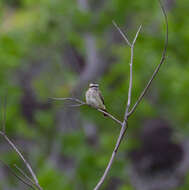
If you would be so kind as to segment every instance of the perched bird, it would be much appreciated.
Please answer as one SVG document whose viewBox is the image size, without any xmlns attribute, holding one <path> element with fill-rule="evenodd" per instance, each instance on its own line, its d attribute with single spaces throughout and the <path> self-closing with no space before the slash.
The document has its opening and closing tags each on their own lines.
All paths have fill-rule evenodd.
<svg viewBox="0 0 189 190">
<path fill-rule="evenodd" d="M 97 84 L 92 84 L 92 82 L 89 86 L 89 88 L 86 92 L 85 97 L 86 95 L 86 103 L 97 108 L 102 110 L 106 112 L 107 112 L 106 109 L 105 105 L 104 104 L 104 99 L 99 89 L 99 85 Z M 104 116 L 107 116 L 107 114 L 104 114 Z"/>
</svg>

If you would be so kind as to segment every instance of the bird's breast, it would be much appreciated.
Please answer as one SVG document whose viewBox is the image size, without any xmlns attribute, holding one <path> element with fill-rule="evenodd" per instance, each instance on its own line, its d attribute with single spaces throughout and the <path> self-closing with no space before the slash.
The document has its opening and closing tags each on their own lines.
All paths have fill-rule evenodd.
<svg viewBox="0 0 189 190">
<path fill-rule="evenodd" d="M 93 90 L 89 89 L 86 93 L 86 102 L 91 105 L 97 107 L 101 107 L 102 105 L 102 103 L 99 96 L 97 91 L 95 90 Z"/>
</svg>

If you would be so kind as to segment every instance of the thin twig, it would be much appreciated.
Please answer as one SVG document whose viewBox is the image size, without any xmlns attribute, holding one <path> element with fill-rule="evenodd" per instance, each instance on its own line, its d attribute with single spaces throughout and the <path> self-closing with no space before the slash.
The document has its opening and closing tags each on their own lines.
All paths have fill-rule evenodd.
<svg viewBox="0 0 189 190">
<path fill-rule="evenodd" d="M 134 113 L 134 112 L 141 101 L 145 95 L 150 86 L 152 82 L 156 76 L 160 68 L 164 62 L 166 57 L 167 48 L 168 44 L 168 21 L 167 17 L 166 12 L 160 0 L 159 1 L 161 8 L 162 11 L 165 19 L 166 28 L 166 32 L 165 43 L 164 48 L 160 62 L 156 68 L 153 74 L 152 75 L 151 79 L 149 80 L 146 86 L 140 95 L 134 106 L 133 106 L 128 115 L 129 116 Z"/>
<path fill-rule="evenodd" d="M 52 100 L 63 101 L 70 100 L 81 104 L 86 103 L 76 98 L 69 98 L 71 97 L 63 98 L 57 98 L 51 97 L 48 99 Z"/>
<path fill-rule="evenodd" d="M 122 125 L 122 122 L 114 117 L 114 116 L 109 113 L 104 111 L 100 109 L 97 109 L 98 111 L 104 114 L 106 114 L 106 116 L 107 116 L 118 123 L 118 124 Z M 96 108 L 95 107 L 95 109 L 96 109 Z"/>
<path fill-rule="evenodd" d="M 130 48 L 131 48 L 130 68 L 130 78 L 129 82 L 128 99 L 127 104 L 124 117 L 124 120 L 122 124 L 122 129 L 121 127 L 120 133 L 117 140 L 115 147 L 112 153 L 111 157 L 105 170 L 103 175 L 94 189 L 94 190 L 98 190 L 100 188 L 104 181 L 112 165 L 114 160 L 119 147 L 126 131 L 128 127 L 128 116 L 127 118 L 129 107 L 130 107 L 131 97 L 132 85 L 133 77 L 132 79 L 132 74 L 133 68 L 132 70 L 133 60 L 133 55 L 134 45 L 140 31 L 141 27 L 141 25 L 138 30 Z M 120 27 L 119 29 L 119 31 L 121 31 Z M 123 34 L 124 35 L 122 31 L 121 34 Z M 119 27 L 117 25 L 115 26 Z"/>
<path fill-rule="evenodd" d="M 14 143 L 10 140 L 6 134 L 1 131 L 0 130 L 0 135 L 2 135 L 7 142 L 19 156 L 22 160 L 29 171 L 32 177 L 35 182 L 36 186 L 39 190 L 42 190 L 42 186 L 41 188 L 38 182 L 38 180 L 30 165 L 23 156 Z"/>
<path fill-rule="evenodd" d="M 26 167 L 30 173 L 35 183 L 35 185 L 38 189 L 39 190 L 43 190 L 41 186 L 40 186 L 37 178 L 30 165 L 29 162 L 28 163 L 22 154 L 18 149 L 14 143 L 10 140 L 6 134 L 6 124 L 5 126 L 6 120 L 6 98 L 5 98 L 3 106 L 4 106 L 3 109 L 4 114 L 3 115 L 3 128 L 1 132 L 0 130 L 0 134 L 3 138 L 4 136 L 5 141 L 7 141 L 7 142 L 11 147 L 18 155 L 22 160 L 24 163 Z"/>
<path fill-rule="evenodd" d="M 128 115 L 128 112 L 130 107 L 131 101 L 132 89 L 133 75 L 132 77 L 133 73 L 132 75 L 133 67 L 132 68 L 133 64 L 133 60 L 134 46 L 139 33 L 141 29 L 141 24 L 138 30 L 132 43 L 131 50 L 130 65 L 130 74 L 129 85 L 128 96 L 128 100 L 125 114 Z M 127 117 L 125 116 L 124 120 L 126 120 Z"/>
<path fill-rule="evenodd" d="M 5 165 L 8 170 L 17 178 L 26 185 L 34 190 L 36 189 L 30 184 L 30 183 L 26 181 L 21 177 L 15 173 L 13 169 L 1 160 L 0 159 L 0 163 L 1 161 L 3 165 Z"/>
<path fill-rule="evenodd" d="M 68 107 L 79 107 L 85 105 L 87 105 L 87 103 L 80 100 L 76 98 L 69 98 L 71 97 L 63 98 L 58 98 L 51 97 L 47 98 L 50 100 L 63 101 L 64 101 L 68 100 L 76 102 L 78 104 L 68 105 Z"/>
<path fill-rule="evenodd" d="M 158 72 L 160 67 L 164 61 L 165 59 L 166 52 L 168 41 L 168 25 L 166 13 L 163 6 L 159 0 L 162 11 L 165 17 L 167 29 L 166 36 L 166 40 L 164 49 L 163 53 L 162 58 L 159 65 L 152 76 L 152 80 L 151 78 L 147 86 L 144 90 L 142 94 L 139 98 L 139 100 L 133 108 L 133 111 L 132 109 L 130 113 L 129 110 L 131 99 L 132 80 L 132 73 L 133 55 L 133 50 L 135 42 L 137 38 L 139 32 L 141 28 L 141 26 L 140 26 L 132 43 L 131 48 L 131 54 L 130 73 L 130 80 L 129 85 L 128 100 L 124 117 L 124 121 L 123 121 L 121 130 L 119 136 L 112 154 L 107 167 L 106 168 L 104 173 L 100 180 L 94 189 L 94 190 L 98 190 L 103 183 L 111 167 L 117 152 L 123 138 L 126 131 L 128 127 L 128 119 L 129 115 L 133 113 L 139 103 L 142 99 L 144 95 L 149 87 L 152 81 L 155 77 Z M 117 29 L 120 31 L 121 35 L 123 35 L 123 33 L 120 28 Z"/>
<path fill-rule="evenodd" d="M 88 105 L 85 103 L 81 104 L 68 105 L 68 107 L 80 107 L 84 105 Z"/>
<path fill-rule="evenodd" d="M 133 47 L 135 43 L 139 33 L 142 27 L 142 25 L 140 25 L 134 39 L 132 43 L 132 45 Z"/>
<path fill-rule="evenodd" d="M 113 24 L 119 32 L 124 39 L 130 48 L 132 46 L 127 37 L 126 34 L 124 34 L 118 26 L 115 21 L 112 21 Z"/>
<path fill-rule="evenodd" d="M 109 113 L 105 111 L 102 110 L 90 105 L 83 101 L 76 98 L 71 98 L 67 97 L 69 98 L 48 98 L 52 100 L 65 101 L 67 100 L 74 101 L 79 104 L 69 106 L 72 107 L 79 107 L 85 105 L 89 106 L 89 107 L 93 108 L 102 113 L 107 115 L 108 117 L 116 122 L 120 125 L 122 125 L 122 122 Z"/>
<path fill-rule="evenodd" d="M 29 181 L 31 181 L 29 182 L 35 186 L 35 184 L 33 180 L 20 168 L 15 164 L 14 165 L 14 166 L 22 175 L 24 177 Z"/>
</svg>

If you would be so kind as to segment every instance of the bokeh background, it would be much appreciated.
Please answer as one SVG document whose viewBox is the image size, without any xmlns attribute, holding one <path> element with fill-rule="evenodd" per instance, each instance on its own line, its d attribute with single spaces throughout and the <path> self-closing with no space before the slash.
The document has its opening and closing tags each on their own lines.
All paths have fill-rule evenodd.
<svg viewBox="0 0 189 190">
<path fill-rule="evenodd" d="M 123 31 L 127 32 L 128 38 L 132 40 L 140 24 L 142 24 L 142 30 L 137 40 L 134 51 L 134 74 L 132 104 L 133 105 L 151 75 L 153 70 L 160 60 L 165 38 L 165 21 L 157 0 L 111 0 L 107 1 L 83 0 L 0 0 L 0 91 L 1 101 L 0 105 L 2 114 L 2 99 L 7 96 L 6 119 L 7 133 L 14 141 L 32 165 L 42 187 L 46 190 L 84 190 L 93 189 L 103 172 L 107 164 L 119 133 L 119 126 L 113 121 L 103 117 L 101 113 L 87 107 L 73 108 L 69 107 L 70 102 L 55 102 L 49 101 L 48 97 L 78 97 L 84 100 L 84 93 L 90 82 L 99 82 L 108 111 L 121 120 L 124 114 L 128 88 L 130 50 L 112 23 L 114 19 Z M 189 186 L 189 94 L 188 88 L 189 84 L 189 22 L 188 15 L 189 5 L 188 0 L 163 0 L 167 12 L 169 25 L 169 42 L 166 62 L 163 66 L 148 93 L 129 121 L 129 128 L 112 168 L 102 188 L 106 190 L 161 190 L 168 189 L 187 190 Z M 28 189 L 13 176 L 2 163 L 0 169 L 0 190 L 7 190 Z M 18 156 L 14 153 L 2 138 L 0 138 L 0 159 L 12 167 L 15 163 L 27 172 Z"/>
</svg>

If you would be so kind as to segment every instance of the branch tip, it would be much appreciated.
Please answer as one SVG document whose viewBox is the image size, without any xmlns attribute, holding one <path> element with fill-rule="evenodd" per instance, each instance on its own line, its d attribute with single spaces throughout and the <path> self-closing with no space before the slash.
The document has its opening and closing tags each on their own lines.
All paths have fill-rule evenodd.
<svg viewBox="0 0 189 190">
<path fill-rule="evenodd" d="M 132 43 L 132 45 L 133 47 L 135 43 L 137 38 L 138 38 L 139 33 L 142 27 L 142 24 L 141 24 L 138 29 L 134 39 Z"/>
<path fill-rule="evenodd" d="M 119 32 L 125 41 L 128 45 L 130 48 L 132 45 L 129 41 L 126 35 L 126 33 L 125 35 L 116 23 L 117 22 L 113 21 L 112 22 L 115 27 Z"/>
</svg>

